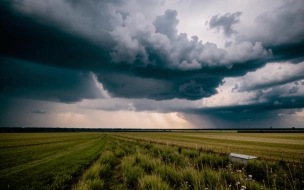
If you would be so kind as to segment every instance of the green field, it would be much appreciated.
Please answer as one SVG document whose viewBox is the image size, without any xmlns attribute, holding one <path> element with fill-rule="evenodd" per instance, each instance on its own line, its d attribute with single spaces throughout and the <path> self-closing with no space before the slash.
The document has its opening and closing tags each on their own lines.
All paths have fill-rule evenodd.
<svg viewBox="0 0 304 190">
<path fill-rule="evenodd" d="M 144 133 L 139 133 L 5 133 L 0 134 L 0 189 L 205 189 L 240 189 L 243 185 L 248 189 L 304 189 L 303 157 L 304 145 L 304 134 L 271 134 L 224 132 L 174 132 Z M 229 164 L 228 152 L 243 153 L 260 156 L 259 160 L 251 162 L 246 166 L 237 163 Z M 252 174 L 255 181 L 245 181 L 248 174 Z"/>
<path fill-rule="evenodd" d="M 105 144 L 104 135 L 100 133 L 37 133 L 31 134 L 22 133 L 18 134 L 0 134 L 0 189 L 61 189 L 65 188 L 75 180 L 90 164 L 101 153 L 102 149 Z"/>
</svg>

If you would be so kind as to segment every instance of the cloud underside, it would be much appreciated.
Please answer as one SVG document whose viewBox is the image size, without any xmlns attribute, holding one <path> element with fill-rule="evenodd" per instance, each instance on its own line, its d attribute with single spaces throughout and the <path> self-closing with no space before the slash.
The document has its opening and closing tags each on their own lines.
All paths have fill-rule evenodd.
<svg viewBox="0 0 304 190">
<path fill-rule="evenodd" d="M 185 108 L 155 108 L 147 109 L 142 105 L 134 105 L 135 110 L 178 111 L 190 113 L 228 113 L 232 112 L 247 113 L 279 109 L 303 108 L 301 96 L 301 88 L 296 86 L 284 87 L 284 93 L 289 92 L 290 96 L 282 98 L 282 87 L 277 86 L 304 80 L 303 72 L 296 72 L 289 76 L 254 83 L 255 77 L 250 75 L 271 62 L 288 62 L 293 65 L 302 65 L 304 54 L 301 50 L 304 46 L 303 14 L 301 6 L 303 1 L 297 1 L 287 2 L 282 5 L 292 8 L 293 12 L 289 13 L 287 9 L 279 9 L 261 15 L 256 18 L 256 24 L 267 31 L 258 31 L 254 34 L 242 35 L 233 26 L 241 23 L 242 12 L 230 13 L 212 16 L 209 22 L 209 28 L 222 30 L 225 37 L 235 37 L 226 48 L 219 48 L 216 44 L 209 42 L 203 42 L 196 36 L 189 36 L 185 33 L 178 33 L 177 27 L 179 23 L 178 11 L 169 9 L 150 20 L 141 13 L 122 10 L 123 1 L 113 2 L 102 1 L 95 4 L 91 1 L 86 5 L 76 1 L 54 1 L 52 6 L 48 7 L 46 1 L 36 2 L 27 0 L 22 3 L 3 1 L 0 7 L 1 13 L 0 22 L 1 34 L 0 38 L 1 44 L 0 50 L 1 62 L 0 69 L 1 87 L 0 91 L 2 96 L 11 97 L 17 97 L 71 103 L 79 102 L 85 99 L 101 99 L 106 98 L 96 86 L 97 82 L 101 83 L 105 91 L 113 98 L 132 99 L 149 99 L 153 105 L 158 101 L 182 99 L 192 101 L 211 97 L 219 93 L 219 89 L 224 83 L 225 78 L 243 77 L 244 81 L 232 87 L 231 93 L 251 92 L 259 97 L 264 97 L 265 102 L 250 102 L 253 104 L 241 105 L 219 106 L 215 108 L 203 108 L 199 107 Z M 44 12 L 47 8 L 54 10 L 48 15 Z M 272 87 L 271 93 L 261 91 Z M 128 103 L 124 109 L 134 109 Z M 58 11 L 56 7 L 66 11 L 64 16 L 62 11 Z M 282 25 L 288 30 L 283 30 L 277 27 Z M 298 66 L 298 71 L 304 67 Z M 39 113 L 39 109 L 32 112 Z"/>
<path fill-rule="evenodd" d="M 98 88 L 97 88 L 92 75 L 88 73 L 65 69 L 52 67 L 44 65 L 35 64 L 14 59 L 0 58 L 1 63 L 0 68 L 1 90 L 0 88 L 1 96 L 33 99 L 68 103 L 73 103 L 81 101 L 83 99 L 92 99 L 103 98 L 103 96 Z"/>
</svg>

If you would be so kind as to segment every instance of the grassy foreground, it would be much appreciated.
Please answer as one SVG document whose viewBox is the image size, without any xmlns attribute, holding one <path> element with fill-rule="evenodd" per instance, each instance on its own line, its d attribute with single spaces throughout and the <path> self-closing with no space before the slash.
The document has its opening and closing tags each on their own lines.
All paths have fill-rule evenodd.
<svg viewBox="0 0 304 190">
<path fill-rule="evenodd" d="M 101 156 L 88 170 L 84 172 L 82 179 L 74 186 L 73 190 L 108 189 L 129 189 L 148 190 L 169 189 L 192 190 L 209 190 L 213 189 L 218 190 L 223 190 L 230 189 L 237 190 L 280 189 L 288 189 L 295 190 L 304 188 L 304 181 L 303 162 L 299 163 L 290 163 L 282 161 L 257 160 L 249 162 L 247 166 L 236 163 L 229 163 L 229 158 L 227 154 L 216 153 L 211 150 L 196 149 L 179 146 L 174 146 L 163 144 L 158 144 L 141 140 L 123 139 L 124 134 L 111 133 L 108 142 Z M 253 175 L 253 180 L 247 180 L 249 174 Z M 139 136 L 144 134 L 136 133 L 135 136 Z M 119 135 L 121 138 L 112 138 Z"/>
<path fill-rule="evenodd" d="M 0 133 L 0 189 L 80 189 L 205 189 L 279 189 L 304 189 L 303 153 L 304 149 L 304 134 L 242 134 L 231 132 L 197 132 L 193 133 L 189 132 L 162 132 L 160 133 L 18 133 L 10 134 Z M 235 163 L 229 163 L 228 152 L 233 152 L 264 156 L 259 160 L 253 161 L 246 166 Z M 246 180 L 249 174 L 253 175 L 253 181 Z"/>
<path fill-rule="evenodd" d="M 105 144 L 104 135 L 100 133 L 33 133 L 29 134 L 23 133 L 18 134 L 0 134 L 0 189 L 4 190 L 7 189 L 65 189 L 72 185 L 73 182 L 90 164 L 100 154 L 102 149 Z"/>
</svg>

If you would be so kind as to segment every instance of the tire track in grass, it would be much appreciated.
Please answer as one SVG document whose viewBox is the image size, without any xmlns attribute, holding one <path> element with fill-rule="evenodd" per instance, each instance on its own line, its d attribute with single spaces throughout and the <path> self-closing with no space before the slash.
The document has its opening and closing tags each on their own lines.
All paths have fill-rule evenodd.
<svg viewBox="0 0 304 190">
<path fill-rule="evenodd" d="M 129 147 L 127 147 L 119 141 L 112 138 L 108 138 L 105 145 L 99 158 L 93 162 L 89 168 L 84 172 L 77 182 L 72 185 L 72 190 L 87 189 L 99 189 L 93 185 L 91 181 L 97 180 L 102 181 L 102 189 L 107 189 L 111 190 L 118 189 L 125 189 L 123 185 L 122 174 L 121 164 L 121 160 L 126 154 L 125 149 Z M 96 168 L 100 167 L 100 169 L 106 165 L 110 165 L 110 171 L 107 172 L 105 177 L 101 174 L 105 174 L 105 171 L 99 171 L 99 177 L 95 175 L 94 180 L 92 177 L 88 177 L 90 172 L 91 174 Z"/>
<path fill-rule="evenodd" d="M 77 145 L 78 146 L 75 146 L 69 150 L 55 154 L 51 156 L 41 159 L 37 160 L 13 167 L 5 169 L 0 171 L 0 177 L 4 176 L 8 176 L 22 171 L 25 170 L 35 167 L 38 165 L 43 164 L 50 161 L 58 158 L 64 156 L 68 155 L 74 152 L 85 148 L 93 144 L 101 139 L 101 136 L 99 136 L 99 138 L 91 140 L 91 141 Z"/>
</svg>

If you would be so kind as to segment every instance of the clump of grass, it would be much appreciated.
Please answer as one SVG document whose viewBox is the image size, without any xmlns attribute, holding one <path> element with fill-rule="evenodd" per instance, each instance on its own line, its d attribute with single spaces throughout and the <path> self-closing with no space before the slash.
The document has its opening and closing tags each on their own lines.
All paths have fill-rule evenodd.
<svg viewBox="0 0 304 190">
<path fill-rule="evenodd" d="M 138 183 L 138 179 L 145 174 L 144 170 L 140 167 L 138 166 L 135 166 L 131 167 L 125 167 L 125 169 L 123 171 L 123 179 L 125 183 L 128 187 L 132 188 L 136 187 L 137 183 Z M 129 169 L 126 169 L 127 168 Z"/>
<path fill-rule="evenodd" d="M 220 171 L 220 177 L 224 183 L 228 185 L 233 184 L 234 184 L 239 181 L 238 176 L 231 174 L 230 171 Z"/>
<path fill-rule="evenodd" d="M 140 154 L 139 154 L 137 155 L 136 156 L 135 161 L 138 166 L 142 167 L 147 174 L 150 174 L 158 168 L 156 167 L 160 167 L 161 164 L 159 160 L 155 159 L 152 159 L 146 156 L 144 156 Z"/>
<path fill-rule="evenodd" d="M 187 189 L 202 189 L 202 187 L 204 184 L 204 179 L 200 174 L 198 171 L 191 167 L 188 167 L 182 170 L 181 171 L 183 182 L 183 186 L 187 187 Z"/>
<path fill-rule="evenodd" d="M 185 167 L 186 166 L 185 157 L 180 154 L 174 149 L 170 147 L 165 147 L 167 148 L 158 148 L 158 150 L 160 153 L 159 157 L 167 164 L 171 163 L 175 163 L 177 165 L 181 167 Z"/>
<path fill-rule="evenodd" d="M 246 184 L 248 184 L 247 187 L 249 190 L 260 190 L 261 189 L 261 185 L 255 181 L 251 181 Z"/>
<path fill-rule="evenodd" d="M 184 155 L 192 159 L 193 158 L 197 157 L 199 154 L 199 152 L 195 150 L 185 149 L 183 152 Z"/>
<path fill-rule="evenodd" d="M 172 189 L 167 183 L 163 181 L 161 177 L 157 175 L 146 175 L 142 177 L 138 180 L 138 189 L 141 190 L 167 190 Z"/>
<path fill-rule="evenodd" d="M 114 158 L 116 158 L 113 152 L 111 151 L 106 151 L 104 152 L 103 152 L 98 160 L 99 163 L 102 164 L 110 164 L 111 166 L 114 165 L 116 159 Z"/>
<path fill-rule="evenodd" d="M 125 152 L 122 148 L 117 148 L 114 153 L 117 158 L 123 158 L 121 157 L 125 156 L 126 153 Z"/>
<path fill-rule="evenodd" d="M 96 163 L 84 173 L 83 178 L 85 180 L 103 179 L 104 179 L 110 176 L 111 172 L 111 168 L 109 164 L 102 164 Z"/>
<path fill-rule="evenodd" d="M 163 167 L 159 167 L 157 171 L 158 174 L 165 180 L 169 183 L 171 187 L 174 187 L 174 189 L 181 187 L 182 182 L 183 178 L 182 177 L 182 173 L 174 168 L 173 168 L 169 166 L 165 168 Z"/>
<path fill-rule="evenodd" d="M 211 189 L 217 189 L 217 187 L 219 183 L 219 179 L 220 177 L 218 173 L 209 168 L 205 168 L 202 173 L 204 177 L 205 181 L 205 183 L 206 187 L 207 187 Z"/>
<path fill-rule="evenodd" d="M 149 143 L 150 144 L 145 144 L 144 147 L 148 150 L 152 148 L 153 146 L 153 145 Z"/>
<path fill-rule="evenodd" d="M 102 164 L 100 168 L 99 175 L 99 177 L 105 179 L 111 176 L 112 172 L 111 166 L 108 164 Z"/>
<path fill-rule="evenodd" d="M 90 180 L 99 179 L 100 178 L 99 174 L 101 169 L 102 169 L 102 165 L 98 164 L 100 163 L 96 163 L 84 173 L 83 177 L 86 182 L 86 180 Z"/>
<path fill-rule="evenodd" d="M 92 179 L 88 180 L 84 182 L 84 181 L 80 183 L 80 184 L 76 186 L 75 190 L 101 190 L 105 189 L 104 186 L 104 181 L 100 179 L 95 179 L 91 180 Z"/>
<path fill-rule="evenodd" d="M 55 189 L 64 189 L 66 185 L 67 184 L 72 181 L 72 176 L 68 174 L 64 173 L 61 173 L 59 174 L 54 177 L 54 182 L 53 180 L 52 187 Z"/>
<path fill-rule="evenodd" d="M 144 169 L 139 166 L 135 165 L 135 157 L 133 156 L 123 157 L 121 164 L 122 168 L 122 174 L 123 180 L 127 188 L 134 188 L 136 187 L 138 183 L 138 179 L 144 175 L 145 174 Z"/>
<path fill-rule="evenodd" d="M 203 153 L 205 154 L 200 154 L 199 156 L 194 158 L 193 160 L 194 164 L 199 166 L 201 168 L 205 166 L 212 168 L 222 168 L 228 165 L 229 161 L 229 157 L 227 156 L 221 156 L 217 154 L 211 154 Z"/>
</svg>

